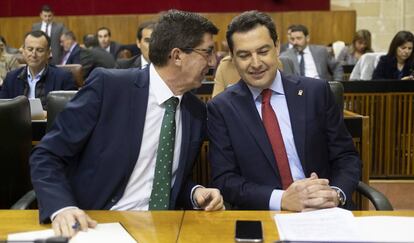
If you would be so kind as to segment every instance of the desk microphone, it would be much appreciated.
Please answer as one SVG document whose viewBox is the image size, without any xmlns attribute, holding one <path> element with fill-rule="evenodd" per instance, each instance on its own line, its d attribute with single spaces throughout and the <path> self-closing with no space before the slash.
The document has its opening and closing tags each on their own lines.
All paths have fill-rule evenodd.
<svg viewBox="0 0 414 243">
<path fill-rule="evenodd" d="M 65 237 L 50 237 L 50 238 L 34 240 L 4 240 L 6 241 L 0 240 L 0 243 L 67 243 L 69 242 L 69 238 Z"/>
</svg>

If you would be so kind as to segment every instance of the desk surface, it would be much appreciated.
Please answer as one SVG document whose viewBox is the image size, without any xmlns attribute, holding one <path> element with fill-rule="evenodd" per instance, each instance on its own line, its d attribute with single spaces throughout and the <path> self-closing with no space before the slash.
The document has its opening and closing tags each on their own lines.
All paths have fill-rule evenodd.
<svg viewBox="0 0 414 243">
<path fill-rule="evenodd" d="M 273 217 L 279 211 L 224 211 L 214 212 L 192 211 L 140 211 L 136 212 L 130 211 L 87 211 L 89 215 L 100 223 L 111 222 L 121 222 L 131 235 L 139 242 L 178 242 L 182 243 L 195 242 L 234 242 L 235 220 L 261 220 L 263 226 L 264 242 L 272 242 L 278 239 L 278 234 Z M 40 225 L 38 222 L 38 210 L 0 210 L 0 239 L 6 239 L 8 234 L 26 231 L 36 230 L 49 229 L 51 225 Z M 387 215 L 392 216 L 410 216 L 414 217 L 414 211 L 355 211 L 353 215 L 358 216 Z"/>
</svg>

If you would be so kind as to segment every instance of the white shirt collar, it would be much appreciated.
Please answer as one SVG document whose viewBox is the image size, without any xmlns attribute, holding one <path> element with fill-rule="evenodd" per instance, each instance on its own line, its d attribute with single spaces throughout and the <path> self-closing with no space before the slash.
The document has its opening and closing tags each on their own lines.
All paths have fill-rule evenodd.
<svg viewBox="0 0 414 243">
<path fill-rule="evenodd" d="M 43 73 L 45 69 L 45 67 L 34 77 L 33 78 L 30 71 L 30 67 L 28 65 L 27 67 L 27 75 L 29 80 L 39 79 Z"/>
<path fill-rule="evenodd" d="M 140 55 L 141 61 L 141 67 L 146 67 L 144 66 L 149 64 L 143 56 L 142 54 Z"/>
<path fill-rule="evenodd" d="M 269 89 L 279 94 L 284 94 L 284 90 L 281 77 L 279 70 L 278 69 L 274 80 L 270 86 Z M 247 84 L 248 87 L 252 94 L 254 100 L 255 100 L 260 96 L 263 89 L 253 87 Z"/>
<path fill-rule="evenodd" d="M 173 93 L 167 85 L 162 79 L 155 69 L 153 65 L 150 65 L 150 88 L 153 92 L 155 96 L 156 102 L 160 105 L 161 105 L 167 100 L 173 96 L 178 98 L 179 102 L 178 106 L 180 105 L 182 97 L 182 95 L 178 96 L 174 95 Z"/>
</svg>

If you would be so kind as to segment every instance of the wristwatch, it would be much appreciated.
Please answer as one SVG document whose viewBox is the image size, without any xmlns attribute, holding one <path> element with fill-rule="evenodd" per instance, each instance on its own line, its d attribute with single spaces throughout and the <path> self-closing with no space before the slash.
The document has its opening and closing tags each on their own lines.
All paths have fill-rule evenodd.
<svg viewBox="0 0 414 243">
<path fill-rule="evenodd" d="M 345 197 L 345 196 L 341 190 L 335 188 L 334 189 L 337 193 L 337 195 L 339 203 L 338 207 L 339 206 L 344 206 L 346 202 Z"/>
</svg>

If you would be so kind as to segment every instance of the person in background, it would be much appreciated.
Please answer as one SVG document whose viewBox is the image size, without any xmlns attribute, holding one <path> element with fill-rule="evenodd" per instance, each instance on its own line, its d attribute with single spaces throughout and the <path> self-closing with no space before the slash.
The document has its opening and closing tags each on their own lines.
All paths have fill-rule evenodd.
<svg viewBox="0 0 414 243">
<path fill-rule="evenodd" d="M 18 54 L 20 53 L 18 48 L 14 48 L 10 46 L 8 46 L 6 41 L 4 37 L 0 35 L 0 40 L 4 45 L 4 52 L 7 54 L 13 55 Z"/>
<path fill-rule="evenodd" d="M 355 65 L 362 55 L 366 53 L 370 53 L 374 51 L 373 50 L 371 46 L 371 34 L 368 30 L 364 29 L 361 29 L 356 32 L 353 38 L 352 43 L 350 47 L 344 47 L 337 57 L 337 61 L 342 65 Z"/>
<path fill-rule="evenodd" d="M 62 46 L 64 50 L 64 54 L 62 58 L 61 65 L 72 64 L 80 64 L 80 51 L 81 49 L 79 45 L 76 41 L 76 37 L 72 31 L 68 31 L 64 33 L 63 33 L 60 39 L 61 43 L 61 47 Z"/>
<path fill-rule="evenodd" d="M 207 124 L 209 139 L 209 157 L 211 165 L 212 185 L 220 189 L 226 202 L 230 203 L 235 209 L 301 211 L 335 207 L 352 208 L 352 193 L 356 188 L 361 175 L 361 162 L 353 144 L 352 138 L 346 129 L 340 107 L 337 103 L 327 81 L 293 75 L 285 75 L 279 70 L 277 62 L 279 53 L 277 32 L 273 21 L 267 14 L 256 11 L 249 11 L 235 17 L 228 26 L 226 36 L 234 63 L 241 77 L 241 81 L 233 85 L 207 103 Z"/>
<path fill-rule="evenodd" d="M 77 88 L 73 76 L 70 72 L 52 65 L 48 64 L 50 53 L 50 46 L 51 40 L 43 31 L 37 30 L 39 31 L 31 31 L 25 35 L 23 49 L 23 55 L 27 65 L 23 67 L 14 70 L 8 73 L 4 81 L 2 89 L 0 92 L 0 98 L 10 99 L 20 95 L 24 95 L 29 98 L 40 98 L 44 110 L 47 110 L 47 96 L 50 91 L 59 90 L 77 90 Z"/>
<path fill-rule="evenodd" d="M 280 48 L 280 53 L 282 53 L 289 49 L 293 48 L 293 42 L 291 38 L 292 27 L 296 26 L 294 25 L 290 25 L 287 30 L 287 43 L 282 44 Z"/>
<path fill-rule="evenodd" d="M 50 37 L 51 43 L 51 59 L 50 63 L 56 65 L 60 64 L 62 58 L 62 54 L 63 50 L 60 44 L 60 38 L 62 34 L 67 31 L 66 27 L 61 23 L 53 21 L 54 17 L 54 13 L 52 9 L 49 5 L 43 5 L 41 8 L 40 17 L 42 21 L 38 23 L 33 24 L 32 29 L 33 31 L 40 30 L 46 33 Z"/>
<path fill-rule="evenodd" d="M 175 10 L 171 10 L 162 15 L 152 34 L 150 45 L 150 67 L 143 69 L 108 69 L 98 68 L 90 74 L 89 81 L 66 106 L 56 119 L 51 129 L 34 149 L 30 158 L 31 178 L 38 202 L 40 222 L 45 223 L 52 221 L 52 226 L 56 235 L 72 236 L 76 233 L 72 226 L 79 222 L 81 231 L 96 226 L 96 221 L 92 220 L 83 210 L 93 209 L 100 210 L 141 210 L 200 209 L 211 211 L 224 209 L 222 197 L 219 190 L 196 185 L 191 179 L 193 166 L 205 136 L 206 111 L 205 104 L 191 93 L 192 89 L 200 87 L 210 66 L 216 65 L 213 36 L 219 31 L 210 21 L 198 14 Z"/>
<path fill-rule="evenodd" d="M 84 48 L 81 48 L 80 55 L 80 64 L 82 65 L 84 80 L 87 80 L 87 78 L 92 71 L 93 70 L 98 67 L 109 68 L 115 68 L 116 64 L 115 60 L 111 54 L 99 47 L 99 43 L 96 35 L 92 34 L 86 34 L 83 38 Z"/>
<path fill-rule="evenodd" d="M 293 25 L 291 29 L 290 39 L 293 44 L 293 48 L 287 50 L 281 54 L 281 57 L 285 57 L 289 58 L 293 61 L 295 69 L 295 73 L 298 73 L 302 76 L 326 80 L 337 80 L 342 81 L 343 77 L 343 68 L 329 54 L 325 46 L 314 45 L 310 44 L 310 35 L 306 26 L 302 25 Z"/>
<path fill-rule="evenodd" d="M 6 45 L 0 37 L 0 90 L 3 83 L 4 78 L 5 78 L 7 73 L 12 70 L 18 68 L 19 64 L 16 58 L 12 55 L 5 53 Z"/>
<path fill-rule="evenodd" d="M 414 80 L 414 56 L 413 52 L 414 38 L 413 34 L 409 31 L 399 31 L 394 37 L 391 42 L 389 48 L 388 53 L 381 57 L 374 71 L 372 79 L 384 79 L 407 80 Z"/>
<path fill-rule="evenodd" d="M 133 68 L 137 68 L 142 69 L 149 65 L 150 62 L 149 57 L 149 46 L 150 38 L 154 28 L 155 28 L 156 22 L 152 21 L 148 21 L 143 23 L 138 26 L 137 33 L 136 46 L 141 50 L 141 55 L 137 55 L 129 59 L 118 59 L 117 64 L 118 64 L 118 68 L 122 69 Z"/>
<path fill-rule="evenodd" d="M 96 33 L 99 43 L 100 47 L 109 53 L 115 58 L 113 59 L 117 59 L 118 53 L 121 49 L 121 45 L 120 44 L 116 42 L 111 40 L 111 32 L 109 28 L 105 27 L 100 27 L 97 31 L 97 33 Z"/>
</svg>

